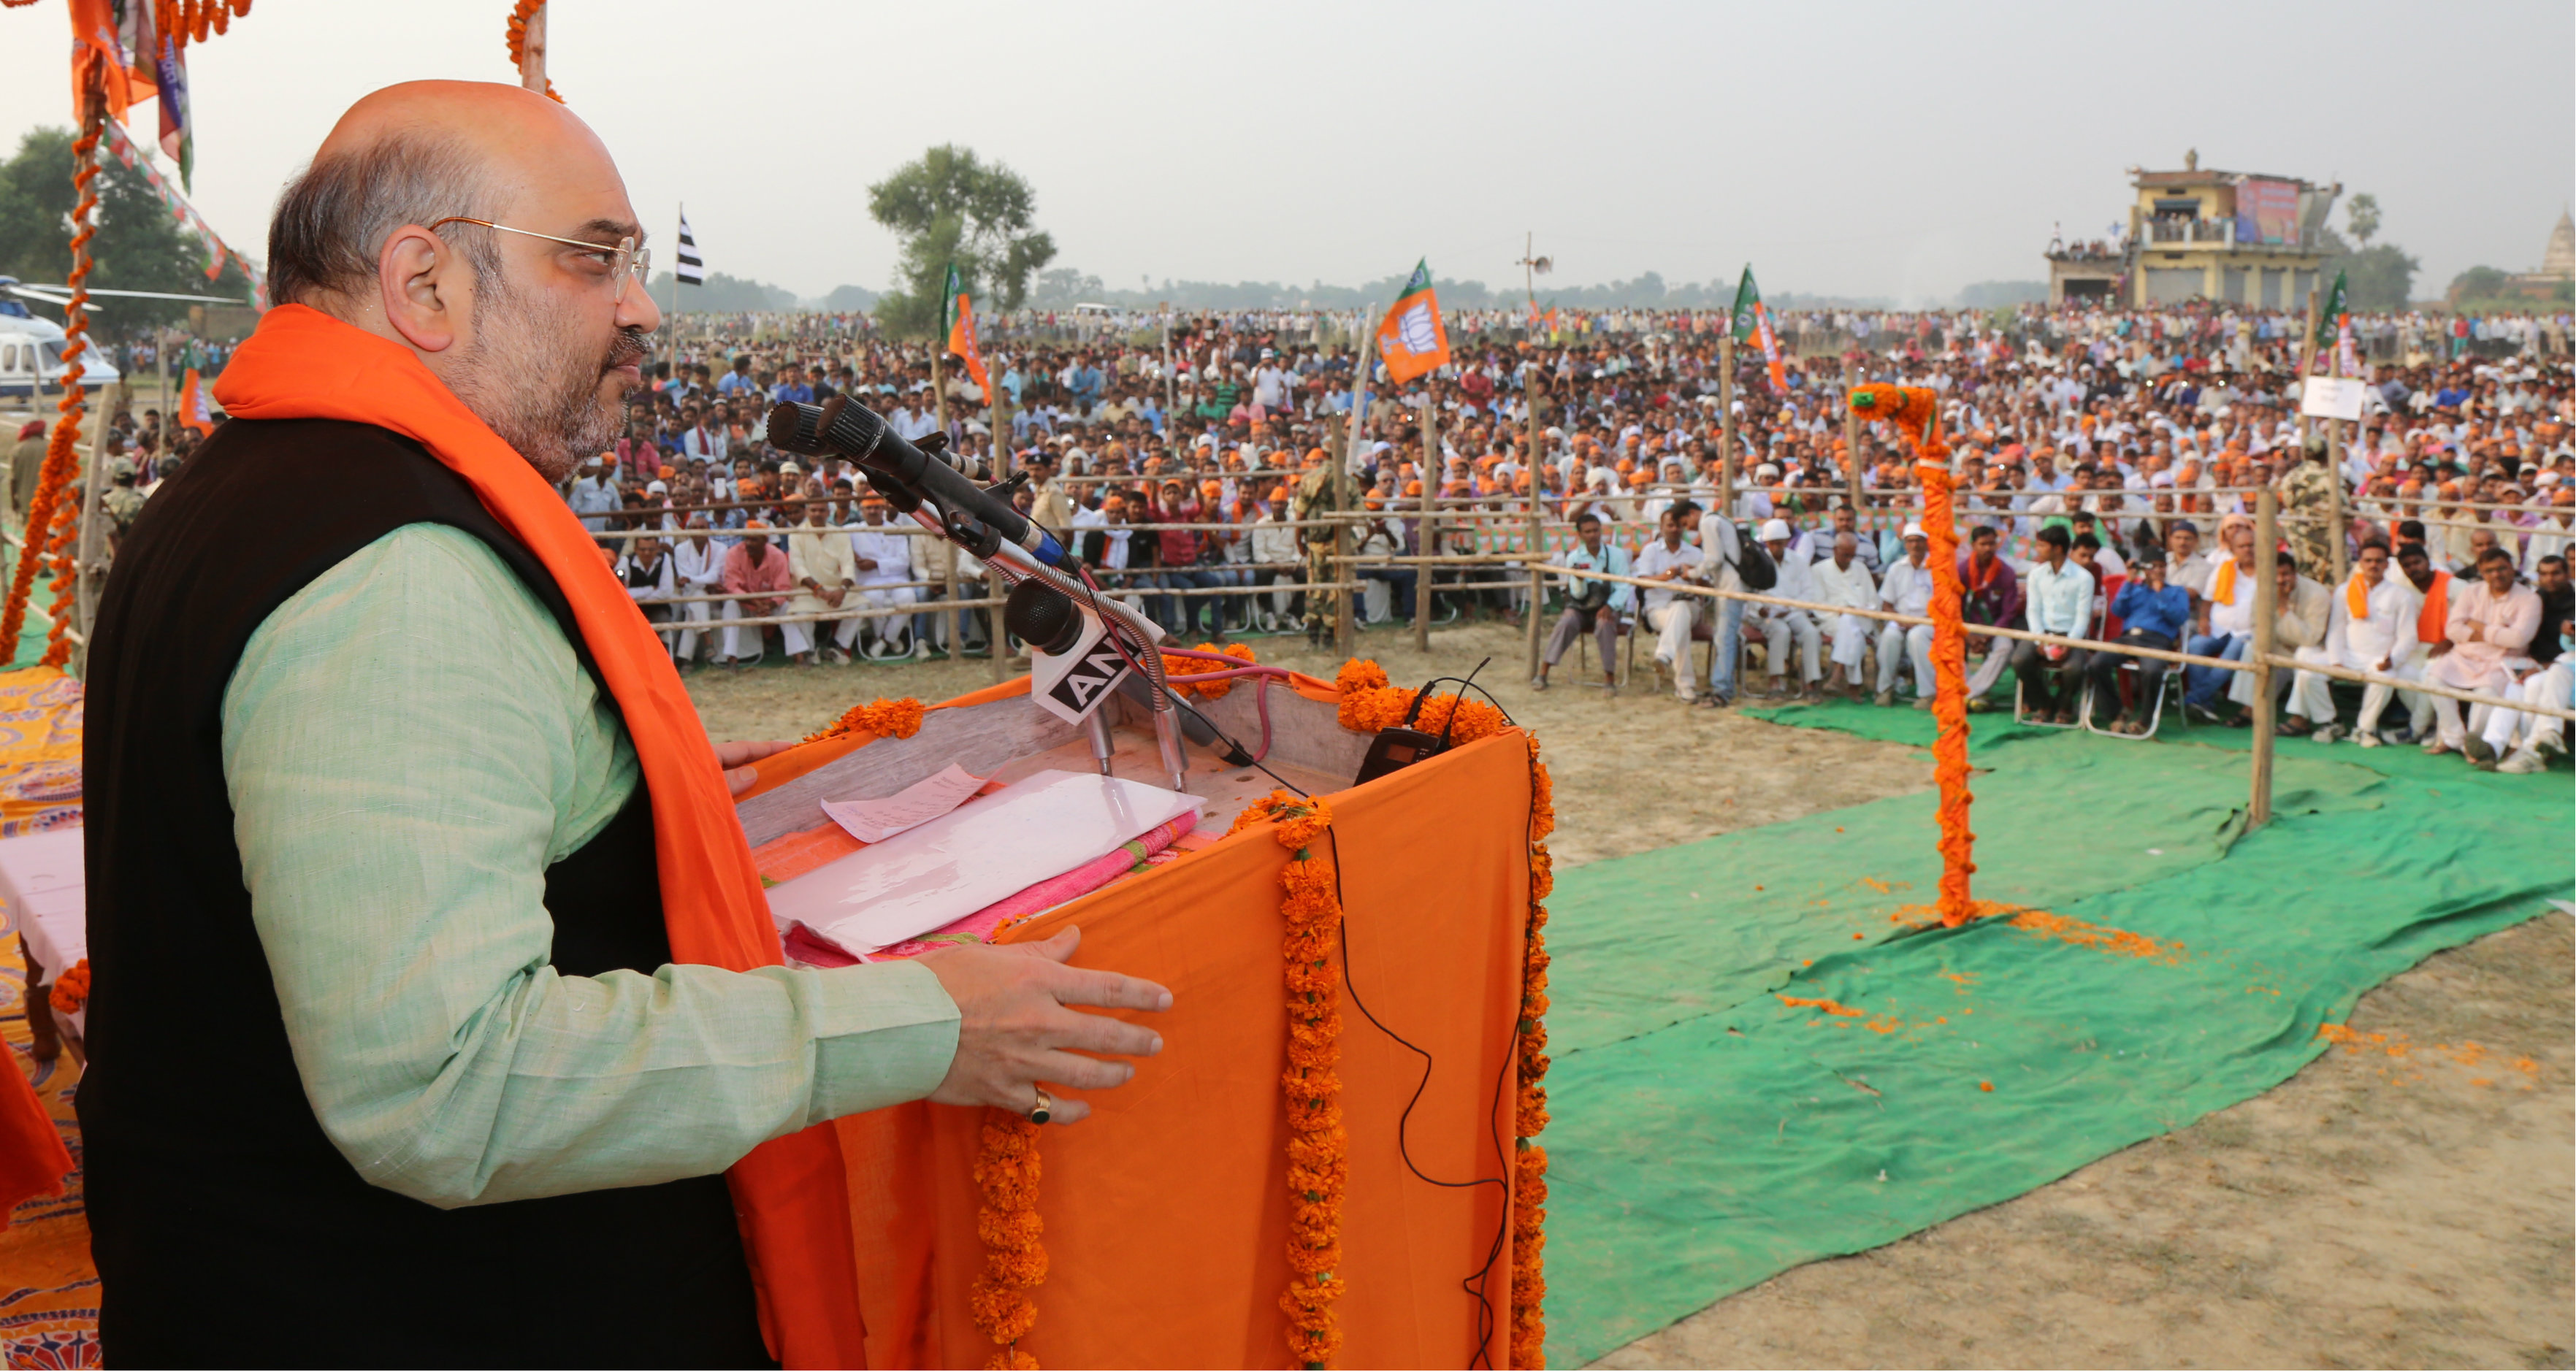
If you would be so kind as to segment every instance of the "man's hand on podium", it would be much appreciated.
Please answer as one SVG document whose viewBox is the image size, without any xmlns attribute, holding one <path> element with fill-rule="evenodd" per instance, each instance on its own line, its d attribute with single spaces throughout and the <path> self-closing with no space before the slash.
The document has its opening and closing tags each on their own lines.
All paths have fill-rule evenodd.
<svg viewBox="0 0 2576 1372">
<path fill-rule="evenodd" d="M 731 794 L 738 799 L 756 783 L 758 774 L 751 764 L 798 745 L 788 741 L 739 741 L 714 745 L 721 768 L 726 769 L 726 778 Z"/>
<path fill-rule="evenodd" d="M 1076 969 L 1065 965 L 1079 946 L 1079 930 L 1069 928 L 1042 942 L 1012 945 L 962 945 L 927 953 L 915 960 L 937 975 L 961 1012 L 957 1048 L 947 1075 L 930 1099 L 939 1103 L 991 1106 L 1027 1115 L 1038 1103 L 1040 1081 L 1081 1090 L 1107 1089 L 1125 1084 L 1136 1072 L 1131 1063 L 1083 1056 L 1081 1052 L 1150 1057 L 1162 1050 L 1161 1036 L 1146 1028 L 1066 1008 L 1075 1005 L 1158 1012 L 1170 1008 L 1173 995 L 1161 985 L 1112 972 Z M 1058 1098 L 1052 1104 L 1051 1123 L 1077 1123 L 1091 1112 L 1086 1101 Z"/>
</svg>

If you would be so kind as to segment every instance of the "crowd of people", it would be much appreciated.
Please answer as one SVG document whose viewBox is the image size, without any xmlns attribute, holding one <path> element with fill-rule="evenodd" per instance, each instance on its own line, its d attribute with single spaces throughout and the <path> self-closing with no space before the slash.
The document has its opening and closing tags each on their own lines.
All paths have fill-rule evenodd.
<svg viewBox="0 0 2576 1372">
<path fill-rule="evenodd" d="M 1924 614 L 1932 590 L 1912 449 L 1885 426 L 1847 421 L 1847 386 L 1865 380 L 1932 387 L 1955 453 L 1969 622 L 2241 661 L 2252 646 L 2253 577 L 2278 578 L 2278 645 L 2308 664 L 2564 705 L 2576 470 L 2567 316 L 2360 320 L 2349 346 L 2307 346 L 2303 319 L 2227 308 L 1783 315 L 1778 371 L 1751 340 L 1734 346 L 1732 385 L 1721 384 L 1723 315 L 1695 311 L 1452 317 L 1452 364 L 1403 386 L 1358 371 L 1347 318 L 1277 311 L 1099 320 L 1068 335 L 1028 320 L 987 351 L 989 396 L 951 359 L 877 337 L 863 315 L 679 321 L 619 439 L 563 490 L 683 666 L 878 661 L 995 650 L 984 567 L 895 511 L 851 462 L 801 459 L 765 442 L 770 406 L 847 395 L 915 443 L 937 439 L 1069 543 L 1094 579 L 1188 641 L 1267 632 L 1331 633 L 1346 585 L 1361 623 L 1554 614 L 1538 686 L 1581 638 L 1617 685 L 1620 637 L 1635 632 L 1663 691 L 1712 709 L 1748 695 L 1927 703 L 1929 630 L 1859 613 Z M 2161 658 L 1973 637 L 1975 701 L 2032 721 L 2143 735 L 2165 718 L 2242 724 L 2252 675 L 2190 666 L 2168 690 Z M 2481 765 L 2531 771 L 2561 739 L 2556 720 L 2512 709 L 2453 710 L 2446 697 L 2279 672 L 2288 733 L 2461 752 Z M 119 411 L 108 436 L 116 530 L 195 443 L 194 432 Z M 2302 419 L 2296 403 L 2301 362 L 2364 376 L 2367 407 L 2356 424 Z M 2268 566 L 2251 546 L 2256 488 L 2281 492 L 2282 539 Z M 1531 607 L 1532 563 L 1670 583 L 1644 586 L 1555 575 Z M 32 428 L 18 442 L 10 486 L 21 510 L 43 442 Z M 1759 592 L 1837 613 L 1694 595 L 1691 587 Z"/>
</svg>

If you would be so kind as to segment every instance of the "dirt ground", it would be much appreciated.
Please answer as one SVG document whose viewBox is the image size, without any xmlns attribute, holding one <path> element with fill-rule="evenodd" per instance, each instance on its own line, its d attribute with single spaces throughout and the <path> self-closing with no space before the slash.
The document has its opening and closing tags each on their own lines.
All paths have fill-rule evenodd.
<svg viewBox="0 0 2576 1372">
<path fill-rule="evenodd" d="M 1806 1264 L 1604 1357 L 1600 1367 L 2573 1367 L 2576 1356 L 2576 921 L 2554 914 L 2438 956 L 2363 997 L 2348 1023 L 2385 1043 L 2329 1053 L 2280 1088 L 2014 1199 L 1858 1256 Z M 1560 866 L 1624 855 L 1929 786 L 1928 758 L 1919 749 L 1763 724 L 1728 711 L 1689 710 L 1651 692 L 1651 672 L 1616 700 L 1577 681 L 1570 658 L 1544 694 L 1529 689 L 1520 634 L 1492 624 L 1437 631 L 1426 659 L 1407 633 L 1367 633 L 1359 646 L 1400 680 L 1467 671 L 1491 653 L 1479 682 L 1546 742 L 1561 824 L 1552 845 Z M 797 737 L 879 693 L 940 700 L 991 682 L 989 662 L 693 673 L 688 683 L 714 738 Z M 1339 659 L 1282 636 L 1250 640 L 1262 660 L 1328 676 Z"/>
</svg>

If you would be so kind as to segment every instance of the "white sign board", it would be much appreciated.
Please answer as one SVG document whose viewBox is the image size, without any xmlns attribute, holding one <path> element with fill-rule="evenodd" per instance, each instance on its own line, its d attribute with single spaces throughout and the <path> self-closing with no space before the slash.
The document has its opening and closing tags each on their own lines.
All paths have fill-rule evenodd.
<svg viewBox="0 0 2576 1372">
<path fill-rule="evenodd" d="M 2365 382 L 2352 378 L 2309 377 L 2305 380 L 2301 411 L 2304 416 L 2355 421 L 2359 420 L 2365 401 Z"/>
</svg>

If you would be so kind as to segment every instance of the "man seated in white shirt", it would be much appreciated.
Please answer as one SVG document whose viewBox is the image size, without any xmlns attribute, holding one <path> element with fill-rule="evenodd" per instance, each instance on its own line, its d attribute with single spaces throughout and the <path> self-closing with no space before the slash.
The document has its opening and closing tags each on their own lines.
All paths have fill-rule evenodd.
<svg viewBox="0 0 2576 1372">
<path fill-rule="evenodd" d="M 713 542 L 708 533 L 710 521 L 706 512 L 689 514 L 684 535 L 674 541 L 670 556 L 674 567 L 677 595 L 684 597 L 705 597 L 720 593 L 726 548 Z M 685 666 L 695 662 L 702 632 L 712 641 L 715 631 L 688 627 L 678 632 L 672 646 L 674 660 Z M 681 624 L 694 626 L 712 622 L 712 601 L 692 598 L 677 607 Z"/>
<path fill-rule="evenodd" d="M 889 507 L 885 499 L 871 488 L 861 496 L 862 526 L 846 531 L 856 573 L 857 597 L 862 607 L 888 609 L 911 605 L 919 599 L 918 588 L 903 583 L 911 580 L 912 539 L 886 525 Z M 915 647 L 908 615 L 872 617 L 873 641 L 866 651 L 871 660 L 911 657 Z"/>
<path fill-rule="evenodd" d="M 2391 561 L 2387 544 L 2374 542 L 2363 545 L 2352 577 L 2334 593 L 2326 642 L 2321 648 L 2301 648 L 2292 656 L 2304 663 L 2339 666 L 2394 676 L 2413 671 L 2421 596 L 2403 577 L 2389 575 Z M 2291 708 L 2294 718 L 2282 724 L 2282 733 L 2292 736 L 2310 735 L 2325 743 L 2340 735 L 2326 677 L 2304 669 L 2294 675 Z M 2372 683 L 2365 688 L 2361 715 L 2352 736 L 2363 747 L 2382 746 L 2376 724 L 2394 694 L 2391 687 Z"/>
<path fill-rule="evenodd" d="M 1670 589 L 1650 588 L 1644 593 L 1645 616 L 1649 627 L 1660 634 L 1654 658 L 1659 685 L 1686 702 L 1694 700 L 1698 690 L 1691 654 L 1692 629 L 1700 603 L 1698 597 L 1680 596 Z M 1659 519 L 1659 539 L 1648 545 L 1635 561 L 1639 578 L 1669 582 L 1688 579 L 1701 563 L 1701 550 L 1683 541 L 1683 524 L 1676 507 L 1666 509 Z"/>
<path fill-rule="evenodd" d="M 1911 663 L 1917 709 L 1929 709 L 1936 689 L 1930 654 L 1934 631 L 1929 624 L 1913 625 L 1881 622 L 1877 646 L 1878 662 L 1875 702 L 1882 706 L 1891 705 L 1901 664 Z M 1928 559 L 1929 540 L 1918 523 L 1908 523 L 1903 530 L 1904 557 L 1889 568 L 1879 587 L 1882 607 L 1905 615 L 1928 616 L 1933 594 L 1933 574 Z"/>
<path fill-rule="evenodd" d="M 787 615 L 822 615 L 845 608 L 857 583 L 857 570 L 847 538 L 827 522 L 829 502 L 791 499 L 782 506 L 791 526 L 787 540 L 790 577 L 800 591 L 784 608 Z M 844 618 L 781 624 L 784 647 L 791 661 L 811 667 L 819 657 L 836 665 L 845 664 L 860 627 L 858 618 Z M 817 644 L 827 630 L 830 641 Z"/>
<path fill-rule="evenodd" d="M 1760 627 L 1766 642 L 1766 670 L 1771 680 L 1766 695 L 1776 698 L 1790 694 L 1787 678 L 1792 640 L 1796 645 L 1801 671 L 1800 679 L 1810 699 L 1822 699 L 1815 685 L 1821 679 L 1819 625 L 1808 611 L 1765 605 L 1760 608 Z M 1777 578 L 1770 594 L 1778 598 L 1814 602 L 1819 598 L 1812 564 L 1788 555 L 1794 532 L 1786 520 L 1773 517 L 1760 527 L 1759 536 L 1777 566 Z"/>
<path fill-rule="evenodd" d="M 2512 555 L 2500 547 L 2489 546 L 2481 553 L 2476 584 L 2454 587 L 2449 602 L 2445 632 L 2452 649 L 2428 665 L 2423 679 L 2457 689 L 2509 698 L 2521 672 L 2534 665 L 2528 649 L 2541 629 L 2541 603 L 2536 591 L 2519 584 Z M 2423 746 L 2426 753 L 2466 751 L 2473 762 L 2491 764 L 2497 759 L 2484 738 L 2469 738 L 2458 701 L 2446 697 L 2433 697 L 2438 731 Z"/>
<path fill-rule="evenodd" d="M 2240 516 L 2230 516 L 2220 525 L 2220 549 L 2211 561 L 2209 577 L 2194 598 L 2205 630 L 2189 642 L 2186 650 L 2197 655 L 2240 661 L 2252 648 L 2257 576 L 2262 574 L 2254 553 L 2254 531 L 2251 522 Z M 2208 667 L 2186 666 L 2186 718 L 2194 722 L 2224 723 L 2214 707 L 2233 679 L 2246 674 Z"/>
<path fill-rule="evenodd" d="M 1814 563 L 1811 569 L 1821 603 L 1847 607 L 1852 610 L 1877 609 L 1877 585 L 1868 566 L 1858 556 L 1858 540 L 1852 531 L 1833 534 L 1831 555 Z M 1833 616 L 1829 626 L 1832 636 L 1831 673 L 1822 690 L 1827 695 L 1859 696 L 1865 653 L 1875 621 L 1863 615 L 1849 612 Z"/>
</svg>

